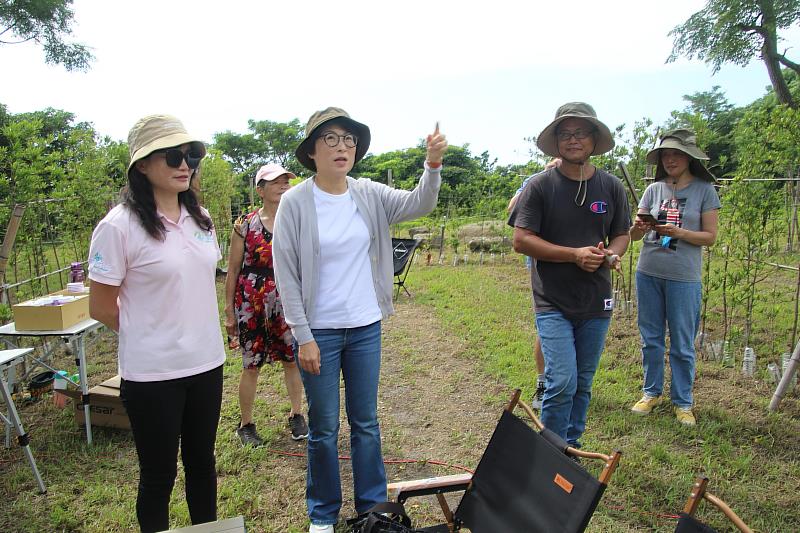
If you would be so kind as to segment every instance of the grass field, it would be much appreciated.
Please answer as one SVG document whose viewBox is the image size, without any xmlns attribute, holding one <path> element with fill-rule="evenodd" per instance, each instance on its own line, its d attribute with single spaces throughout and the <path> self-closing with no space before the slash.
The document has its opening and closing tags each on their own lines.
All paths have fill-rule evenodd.
<svg viewBox="0 0 800 533">
<path fill-rule="evenodd" d="M 584 447 L 600 451 L 623 450 L 622 462 L 589 527 L 589 531 L 672 531 L 695 474 L 704 473 L 711 478 L 710 490 L 723 498 L 756 532 L 800 532 L 797 498 L 800 475 L 800 403 L 797 391 L 786 397 L 778 413 L 766 413 L 772 389 L 761 368 L 755 379 L 748 379 L 716 362 L 699 361 L 696 388 L 697 428 L 681 428 L 666 406 L 641 419 L 628 410 L 640 395 L 641 376 L 635 318 L 618 315 L 614 319 L 595 384 Z M 380 410 L 386 456 L 422 456 L 438 446 L 437 459 L 474 466 L 491 431 L 471 419 L 499 414 L 505 391 L 519 386 L 529 398 L 537 375 L 531 355 L 533 332 L 528 278 L 520 264 L 447 267 L 414 265 L 407 283 L 415 298 L 401 297 L 400 318 L 386 322 Z M 137 466 L 132 440 L 127 432 L 95 428 L 95 445 L 88 448 L 69 411 L 55 408 L 49 397 L 37 402 L 21 404 L 21 414 L 49 491 L 45 496 L 37 495 L 31 474 L 18 448 L 0 451 L 0 531 L 134 531 Z M 289 440 L 284 421 L 288 409 L 279 368 L 263 372 L 256 405 L 256 420 L 268 446 L 257 449 L 242 449 L 233 432 L 238 420 L 236 393 L 240 361 L 234 354 L 225 365 L 225 390 L 217 445 L 220 517 L 244 515 L 250 531 L 299 533 L 307 530 L 304 497 L 305 460 L 287 454 L 303 454 L 304 446 Z M 116 373 L 114 336 L 106 334 L 93 343 L 89 359 L 92 384 Z M 180 470 L 171 508 L 172 527 L 189 525 Z M 432 410 L 433 394 L 451 394 L 461 410 L 459 417 Z M 453 450 L 419 438 L 419 427 L 439 427 Z M 700 516 L 722 532 L 730 529 L 708 505 L 701 507 Z M 389 467 L 386 471 L 394 481 L 418 473 L 413 467 Z M 440 372 L 447 384 L 425 383 L 433 372 Z M 63 354 L 57 361 L 68 369 L 70 358 Z M 412 317 L 427 317 L 425 323 L 411 321 Z M 433 473 L 455 473 L 447 468 Z"/>
</svg>

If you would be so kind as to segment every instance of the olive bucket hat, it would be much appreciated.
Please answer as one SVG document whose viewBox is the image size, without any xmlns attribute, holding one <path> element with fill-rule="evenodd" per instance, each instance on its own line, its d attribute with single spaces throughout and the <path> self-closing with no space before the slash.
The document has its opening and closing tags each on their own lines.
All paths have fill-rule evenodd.
<svg viewBox="0 0 800 533">
<path fill-rule="evenodd" d="M 194 136 L 189 135 L 181 121 L 172 115 L 150 115 L 139 119 L 131 129 L 128 136 L 128 143 L 130 155 L 130 163 L 127 170 L 128 174 L 136 162 L 148 156 L 158 150 L 175 147 L 188 143 L 192 143 L 192 150 L 198 152 L 202 158 L 206 155 L 206 149 L 204 144 Z"/>
<path fill-rule="evenodd" d="M 319 127 L 337 118 L 344 123 L 346 129 L 355 135 L 358 139 L 354 164 L 359 162 L 364 156 L 369 148 L 371 137 L 369 127 L 350 118 L 349 114 L 341 108 L 329 107 L 323 110 L 315 112 L 309 119 L 306 125 L 304 138 L 295 151 L 298 161 L 305 167 L 316 172 L 316 165 L 314 161 L 308 154 L 313 151 L 313 144 L 316 139 L 313 134 Z"/>
<path fill-rule="evenodd" d="M 691 130 L 683 128 L 666 131 L 660 138 L 658 145 L 647 153 L 646 159 L 648 163 L 657 166 L 655 180 L 657 181 L 665 178 L 667 174 L 661 162 L 660 154 L 660 150 L 667 149 L 674 149 L 687 154 L 690 158 L 689 169 L 692 175 L 709 182 L 714 183 L 716 180 L 715 176 L 709 171 L 705 167 L 701 162 L 703 160 L 709 160 L 709 157 L 697 147 L 697 142 L 695 133 Z"/>
<path fill-rule="evenodd" d="M 592 106 L 583 102 L 570 102 L 559 107 L 553 121 L 541 131 L 537 139 L 536 145 L 544 154 L 554 157 L 560 157 L 556 135 L 559 124 L 569 118 L 580 118 L 588 121 L 596 128 L 595 145 L 592 155 L 598 155 L 608 152 L 616 145 L 609 128 L 603 123 L 597 119 L 596 113 Z"/>
</svg>

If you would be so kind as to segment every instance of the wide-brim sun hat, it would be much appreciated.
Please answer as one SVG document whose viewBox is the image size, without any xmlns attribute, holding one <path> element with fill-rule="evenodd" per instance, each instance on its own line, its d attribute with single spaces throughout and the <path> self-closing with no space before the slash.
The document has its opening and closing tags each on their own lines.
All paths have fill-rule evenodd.
<svg viewBox="0 0 800 533">
<path fill-rule="evenodd" d="M 649 164 L 656 165 L 657 169 L 655 179 L 657 181 L 665 178 L 667 174 L 661 163 L 660 156 L 660 151 L 664 149 L 674 149 L 686 154 L 690 157 L 689 169 L 692 175 L 699 178 L 713 183 L 717 180 L 714 175 L 703 165 L 701 161 L 706 161 L 710 159 L 697 145 L 697 141 L 696 134 L 691 130 L 684 128 L 678 128 L 666 132 L 660 137 L 658 145 L 647 153 L 646 160 Z"/>
<path fill-rule="evenodd" d="M 162 114 L 155 114 L 146 116 L 138 120 L 131 129 L 128 136 L 128 142 L 130 157 L 130 161 L 127 171 L 129 173 L 134 164 L 138 161 L 145 158 L 157 150 L 175 147 L 188 143 L 193 144 L 192 149 L 201 152 L 201 157 L 205 157 L 207 152 L 204 143 L 196 137 L 189 135 L 181 121 L 174 116 Z"/>
<path fill-rule="evenodd" d="M 304 138 L 295 150 L 295 154 L 298 160 L 304 167 L 316 172 L 316 165 L 314 161 L 308 154 L 313 151 L 313 143 L 312 138 L 315 130 L 332 120 L 337 119 L 343 121 L 346 125 L 346 129 L 358 137 L 354 164 L 356 164 L 365 156 L 370 144 L 371 137 L 369 127 L 352 119 L 347 112 L 340 108 L 333 107 L 329 107 L 325 109 L 318 111 L 311 115 L 306 125 Z"/>
<path fill-rule="evenodd" d="M 558 142 L 556 136 L 557 128 L 562 121 L 571 118 L 583 119 L 591 123 L 596 129 L 594 150 L 591 155 L 598 155 L 608 152 L 616 145 L 609 128 L 602 122 L 597 119 L 596 113 L 592 106 L 583 102 L 571 102 L 560 106 L 556 112 L 555 119 L 542 130 L 537 139 L 536 145 L 543 153 L 552 157 L 561 157 L 558 148 Z"/>
<path fill-rule="evenodd" d="M 290 179 L 295 179 L 296 175 L 290 171 L 287 170 L 280 165 L 275 163 L 270 163 L 259 168 L 254 179 L 254 183 L 257 187 L 261 181 L 265 181 L 269 182 L 274 180 L 282 175 L 287 174 Z"/>
</svg>

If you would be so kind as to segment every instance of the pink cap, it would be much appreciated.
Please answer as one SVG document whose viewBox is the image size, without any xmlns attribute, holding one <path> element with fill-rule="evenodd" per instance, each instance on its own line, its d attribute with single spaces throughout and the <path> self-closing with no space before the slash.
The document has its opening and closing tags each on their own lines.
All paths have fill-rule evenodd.
<svg viewBox="0 0 800 533">
<path fill-rule="evenodd" d="M 280 165 L 275 163 L 271 163 L 261 167 L 256 174 L 254 181 L 255 185 L 257 185 L 262 181 L 272 181 L 280 176 L 284 174 L 288 174 L 290 179 L 296 178 L 295 174 L 285 169 Z"/>
</svg>

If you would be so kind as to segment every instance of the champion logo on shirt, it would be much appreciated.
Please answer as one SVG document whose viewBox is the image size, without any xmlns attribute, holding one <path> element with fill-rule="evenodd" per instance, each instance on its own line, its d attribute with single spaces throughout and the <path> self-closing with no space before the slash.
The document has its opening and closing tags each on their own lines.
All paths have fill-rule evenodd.
<svg viewBox="0 0 800 533">
<path fill-rule="evenodd" d="M 590 205 L 590 209 L 593 213 L 602 214 L 607 213 L 607 203 L 603 201 L 595 201 Z"/>
</svg>

